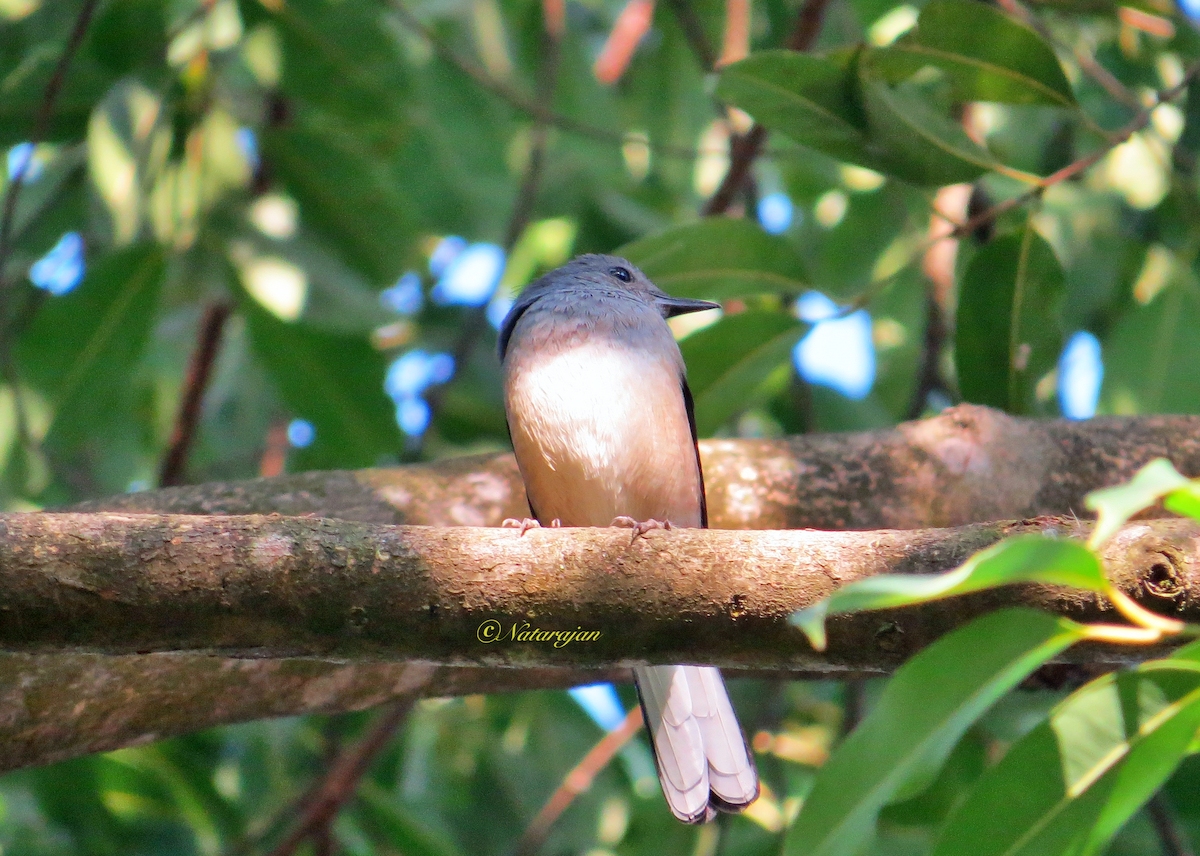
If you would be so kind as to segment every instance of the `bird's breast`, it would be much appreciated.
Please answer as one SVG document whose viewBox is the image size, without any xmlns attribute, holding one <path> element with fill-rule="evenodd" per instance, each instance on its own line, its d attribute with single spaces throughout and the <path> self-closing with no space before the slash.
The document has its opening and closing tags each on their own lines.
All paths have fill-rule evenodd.
<svg viewBox="0 0 1200 856">
<path fill-rule="evenodd" d="M 544 522 L 558 517 L 564 525 L 608 525 L 615 516 L 626 515 L 639 519 L 667 519 L 680 526 L 700 526 L 701 479 L 682 392 L 681 368 L 673 341 L 668 349 L 651 350 L 618 346 L 606 338 L 578 341 L 551 354 L 541 350 L 535 357 L 506 364 L 505 398 L 513 444 L 534 511 Z"/>
</svg>

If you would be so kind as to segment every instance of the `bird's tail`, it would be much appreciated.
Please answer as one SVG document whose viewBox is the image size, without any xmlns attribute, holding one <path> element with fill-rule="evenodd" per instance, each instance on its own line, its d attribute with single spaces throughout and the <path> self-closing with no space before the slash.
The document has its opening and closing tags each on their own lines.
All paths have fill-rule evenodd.
<svg viewBox="0 0 1200 856">
<path fill-rule="evenodd" d="M 719 671 L 715 667 L 677 666 L 641 666 L 633 670 L 663 792 L 671 811 L 682 821 L 696 823 L 712 819 L 717 810 L 738 811 L 755 800 L 759 792 L 758 777 L 746 740 L 734 713 Z"/>
</svg>

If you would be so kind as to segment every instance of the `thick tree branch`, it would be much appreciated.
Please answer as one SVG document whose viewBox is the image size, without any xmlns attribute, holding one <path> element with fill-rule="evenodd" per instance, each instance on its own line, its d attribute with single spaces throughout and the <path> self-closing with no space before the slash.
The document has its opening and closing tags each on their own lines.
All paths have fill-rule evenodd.
<svg viewBox="0 0 1200 856">
<path fill-rule="evenodd" d="M 1043 607 L 1083 620 L 1116 621 L 1113 611 L 1089 595 L 1039 587 L 1004 590 L 908 610 L 841 617 L 831 625 L 829 653 L 817 656 L 783 618 L 839 585 L 872 572 L 945 570 L 1005 534 L 1030 530 L 1083 531 L 1081 523 L 1062 518 L 941 530 L 858 532 L 748 532 L 688 530 L 653 532 L 631 545 L 627 530 L 535 530 L 520 537 L 514 530 L 378 526 L 320 519 L 143 515 L 26 514 L 0 516 L 0 684 L 11 689 L 0 695 L 0 770 L 34 764 L 229 722 L 318 710 L 362 709 L 395 698 L 560 686 L 623 678 L 631 662 L 712 662 L 759 675 L 855 675 L 888 670 L 934 638 L 983 611 L 1014 602 Z M 1113 580 L 1150 608 L 1195 621 L 1200 617 L 1200 526 L 1177 519 L 1128 525 L 1105 552 Z M 513 640 L 529 623 L 531 629 L 600 631 L 556 649 L 553 642 Z M 1149 655 L 1149 650 L 1089 648 L 1071 652 L 1078 660 L 1108 665 Z M 480 642 L 480 626 L 497 621 L 501 639 Z"/>
<path fill-rule="evenodd" d="M 1187 476 L 1200 476 L 1200 416 L 1107 417 L 1085 421 L 1021 419 L 979 406 L 960 405 L 933 417 L 882 431 L 804 436 L 770 440 L 711 440 L 700 443 L 713 528 L 740 529 L 863 529 L 949 527 L 973 522 L 1061 514 L 1084 514 L 1083 497 L 1089 491 L 1125 481 L 1154 457 L 1167 457 Z M 400 523 L 442 526 L 496 526 L 506 517 L 525 517 L 528 513 L 521 480 L 511 453 L 451 459 L 434 464 L 371 470 L 319 472 L 241 482 L 211 484 L 126 495 L 80 504 L 73 509 L 206 514 L 272 513 L 336 517 L 374 523 Z"/>
<path fill-rule="evenodd" d="M 1085 492 L 1128 479 L 1140 465 L 1157 456 L 1169 457 L 1185 474 L 1200 475 L 1200 418 L 1169 416 L 1100 419 L 1083 422 L 1022 420 L 979 407 L 965 406 L 888 431 L 756 441 L 708 441 L 703 448 L 714 524 L 724 528 L 848 527 L 866 529 L 954 526 L 973 521 L 1081 512 Z M 414 693 L 424 697 L 573 685 L 628 678 L 626 669 L 565 666 L 520 669 L 341 659 L 324 656 L 246 659 L 219 652 L 104 654 L 58 650 L 54 653 L 0 652 L 0 723 L 0 770 L 38 764 L 218 725 L 264 717 L 363 709 Z M 88 504 L 82 508 L 209 514 L 270 513 L 337 517 L 372 524 L 490 525 L 528 513 L 512 455 L 490 455 L 382 470 L 316 473 L 132 494 Z M 935 612 L 905 614 L 901 623 L 871 625 L 866 651 L 885 649 L 897 659 L 940 627 Z M 1173 582 L 1180 553 L 1168 544 L 1150 570 L 1167 581 L 1148 586 L 1168 608 L 1195 586 Z M 84 610 L 97 606 L 119 611 L 123 605 L 68 583 L 88 578 L 67 574 L 49 585 Z M 620 555 L 627 560 L 674 534 L 651 533 L 649 542 L 632 551 L 619 536 Z M 533 532 L 513 545 L 526 550 L 551 534 Z M 816 676 L 832 666 L 822 661 L 811 670 L 787 671 L 791 677 Z M 137 587 L 144 573 L 140 564 L 130 569 L 124 585 Z M 723 579 L 727 557 L 723 557 L 703 572 Z M 0 599 L 0 622 L 19 614 Z M 71 626 L 90 633 L 80 613 L 71 615 Z M 614 576 L 599 570 L 589 586 L 601 585 Z M 879 670 L 874 667 L 845 667 L 850 675 Z M 780 676 L 777 670 L 755 669 L 739 673 Z M 350 579 L 344 567 L 330 579 Z M 170 552 L 176 545 L 159 541 L 158 548 Z M 490 538 L 512 537 L 512 532 L 496 532 Z M 716 537 L 753 537 L 740 532 Z"/>
<path fill-rule="evenodd" d="M 240 659 L 197 654 L 141 654 L 114 656 L 99 654 L 18 654 L 0 653 L 0 736 L 0 771 L 41 764 L 187 733 L 210 727 L 265 718 L 318 712 L 333 713 L 362 710 L 411 696 L 437 697 L 536 689 L 559 689 L 601 681 L 628 681 L 627 669 L 590 670 L 563 668 L 525 669 L 495 669 L 484 667 L 438 667 L 424 663 L 356 662 L 311 658 L 277 659 Z"/>
<path fill-rule="evenodd" d="M 652 532 L 633 541 L 624 528 L 546 529 L 526 533 L 494 528 L 390 527 L 314 518 L 37 513 L 0 516 L 0 649 L 33 653 L 90 651 L 119 654 L 153 651 L 197 651 L 249 657 L 303 656 L 406 660 L 458 665 L 610 667 L 646 663 L 696 662 L 737 667 L 814 670 L 887 669 L 948 629 L 1002 603 L 1030 604 L 1084 620 L 1118 620 L 1106 603 L 1078 593 L 1038 587 L 944 602 L 881 619 L 876 613 L 847 617 L 834 624 L 827 653 L 817 655 L 785 619 L 848 582 L 881 573 L 946 571 L 1006 535 L 1038 530 L 1061 536 L 1084 534 L 1088 526 L 1069 518 L 1040 518 L 1025 522 L 978 524 L 946 530 L 888 530 L 867 532 L 683 530 Z M 1109 574 L 1131 596 L 1200 624 L 1200 525 L 1175 519 L 1133 524 L 1105 550 Z M 885 645 L 878 634 L 884 625 L 901 629 Z"/>
</svg>

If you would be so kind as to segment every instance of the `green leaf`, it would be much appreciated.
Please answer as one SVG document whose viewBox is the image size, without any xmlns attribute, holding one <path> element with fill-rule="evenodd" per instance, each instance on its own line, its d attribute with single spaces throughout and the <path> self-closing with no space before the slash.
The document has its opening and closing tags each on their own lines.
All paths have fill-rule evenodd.
<svg viewBox="0 0 1200 856">
<path fill-rule="evenodd" d="M 847 68 L 827 58 L 789 51 L 764 51 L 725 67 L 721 72 L 716 92 L 718 97 L 744 110 L 769 129 L 784 134 L 796 142 L 838 158 L 871 167 L 877 163 L 870 146 L 864 116 L 856 107 L 859 101 L 853 63 Z"/>
<path fill-rule="evenodd" d="M 797 294 L 809 288 L 802 259 L 785 239 L 765 233 L 756 223 L 742 219 L 716 217 L 673 228 L 659 234 L 628 244 L 615 251 L 640 267 L 661 289 L 675 296 L 717 299 L 772 293 Z"/>
<path fill-rule="evenodd" d="M 867 610 L 892 608 L 922 603 L 1014 583 L 1033 582 L 1070 586 L 1100 592 L 1109 588 L 1096 555 L 1078 542 L 1032 534 L 1008 539 L 977 553 L 961 566 L 951 571 L 937 575 L 889 574 L 861 579 L 840 588 L 827 598 L 792 615 L 788 621 L 802 629 L 817 650 L 824 650 L 826 642 L 824 622 L 828 615 Z"/>
<path fill-rule="evenodd" d="M 745 407 L 767 377 L 780 367 L 788 364 L 795 345 L 809 326 L 784 312 L 748 311 L 723 317 L 717 322 L 690 335 L 680 343 L 688 369 L 688 382 L 694 398 L 697 428 L 700 436 L 708 436 Z"/>
<path fill-rule="evenodd" d="M 947 635 L 912 658 L 891 678 L 874 708 L 818 772 L 814 785 L 786 839 L 784 852 L 790 856 L 852 856 L 859 853 L 872 834 L 879 811 L 907 786 L 921 779 L 931 779 L 967 728 L 999 698 L 1042 664 L 1082 637 L 1083 626 L 1028 609 L 1006 609 L 986 615 Z"/>
<path fill-rule="evenodd" d="M 360 271 L 378 285 L 388 284 L 398 276 L 403 267 L 408 246 L 413 238 L 414 224 L 410 203 L 404 198 L 395 179 L 379 160 L 348 135 L 330 130 L 291 127 L 262 135 L 264 154 L 271 164 L 277 177 L 298 201 L 303 222 L 321 234 L 343 253 L 342 261 Z"/>
<path fill-rule="evenodd" d="M 1048 719 L 1015 744 L 1000 762 L 985 774 L 967 799 L 950 818 L 934 850 L 934 856 L 969 853 L 979 856 L 1008 856 L 1067 853 L 1085 855 L 1099 852 L 1131 815 L 1156 791 L 1187 754 L 1200 723 L 1200 671 L 1194 644 L 1170 659 L 1145 663 L 1135 671 L 1106 675 L 1070 695 L 1054 709 Z"/>
<path fill-rule="evenodd" d="M 301 102 L 315 105 L 355 132 L 360 139 L 396 140 L 404 130 L 403 102 L 412 90 L 412 82 L 386 20 L 372 4 L 357 2 L 330 3 L 323 0 L 298 0 L 272 7 L 282 55 L 282 71 L 279 82 L 282 91 Z"/>
<path fill-rule="evenodd" d="M 47 444 L 72 443 L 90 437 L 103 436 L 105 421 L 129 403 L 130 379 L 143 351 L 156 311 L 164 270 L 164 257 L 156 246 L 137 245 L 94 260 L 80 285 L 63 296 L 49 298 L 16 346 L 16 355 L 24 376 L 43 389 L 56 408 L 46 439 Z"/>
<path fill-rule="evenodd" d="M 381 459 L 397 454 L 404 444 L 394 418 L 392 405 L 382 389 L 386 362 L 381 354 L 370 347 L 365 336 L 334 335 L 281 321 L 248 298 L 241 303 L 246 315 L 255 352 L 266 367 L 295 416 L 308 420 L 316 428 L 313 445 L 295 452 L 295 469 L 350 468 L 376 465 Z"/>
<path fill-rule="evenodd" d="M 1074 94 L 1051 46 L 1037 33 L 996 8 L 970 0 L 934 0 L 922 9 L 916 28 L 889 47 L 872 52 L 871 67 L 892 82 L 904 80 L 924 67 L 933 66 L 945 73 L 953 88 L 953 98 L 958 101 L 986 101 L 1015 104 L 1043 104 L 1070 107 L 1075 105 Z"/>
<path fill-rule="evenodd" d="M 881 81 L 864 79 L 861 87 L 872 139 L 875 141 L 880 170 L 902 180 L 919 185 L 938 186 L 971 181 L 999 165 L 992 155 L 969 138 L 961 125 L 939 111 L 913 88 L 903 85 L 894 88 Z"/>
<path fill-rule="evenodd" d="M 1127 415 L 1138 413 L 1200 413 L 1200 374 L 1194 367 L 1200 364 L 1200 337 L 1193 333 L 1200 328 L 1200 289 L 1190 282 L 1177 282 L 1166 286 L 1148 305 L 1135 307 L 1123 314 L 1103 341 L 1104 375 L 1102 389 L 1102 407 L 1105 412 Z"/>
<path fill-rule="evenodd" d="M 1190 481 L 1187 486 L 1172 492 L 1165 497 L 1163 503 L 1166 509 L 1174 513 L 1200 521 L 1200 485 Z"/>
<path fill-rule="evenodd" d="M 1158 458 L 1145 465 L 1129 483 L 1090 492 L 1085 499 L 1085 507 L 1098 513 L 1098 521 L 1089 540 L 1091 547 L 1097 548 L 1105 543 L 1134 515 L 1157 504 L 1163 497 L 1176 491 L 1187 492 L 1191 487 L 1191 483 L 1179 473 L 1167 459 Z"/>
<path fill-rule="evenodd" d="M 960 388 L 966 400 L 1019 413 L 1029 412 L 1033 406 L 1035 387 L 1039 379 L 1056 365 L 1063 343 L 1059 320 L 1065 292 L 1065 276 L 1052 248 L 1029 224 L 1020 235 L 1000 237 L 979 250 L 963 275 L 957 317 L 955 358 Z"/>
</svg>

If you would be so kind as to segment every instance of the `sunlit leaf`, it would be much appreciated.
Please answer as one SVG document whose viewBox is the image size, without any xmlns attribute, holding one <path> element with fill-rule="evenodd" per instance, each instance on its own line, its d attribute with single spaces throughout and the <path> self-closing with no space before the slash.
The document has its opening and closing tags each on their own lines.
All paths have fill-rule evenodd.
<svg viewBox="0 0 1200 856">
<path fill-rule="evenodd" d="M 1009 539 L 976 554 L 955 570 L 935 575 L 907 574 L 889 574 L 870 577 L 845 585 L 820 602 L 793 614 L 789 620 L 804 631 L 816 649 L 823 650 L 825 646 L 825 620 L 829 615 L 866 610 L 891 608 L 922 603 L 1004 585 L 1025 582 L 1037 582 L 1075 587 L 1100 592 L 1108 587 L 1102 568 L 1096 555 L 1077 541 L 1032 534 Z"/>
<path fill-rule="evenodd" d="M 872 69 L 895 82 L 907 78 L 927 65 L 943 71 L 952 84 L 955 100 L 1074 106 L 1074 95 L 1052 48 L 1040 35 L 997 8 L 968 0 L 935 0 L 923 7 L 916 28 L 889 47 L 873 52 L 871 59 Z"/>
<path fill-rule="evenodd" d="M 904 789 L 915 789 L 914 783 L 930 780 L 964 732 L 978 717 L 1033 670 L 1081 638 L 1083 626 L 1028 609 L 1008 609 L 986 615 L 950 633 L 915 656 L 895 673 L 870 713 L 821 768 L 796 820 L 786 837 L 784 852 L 790 856 L 851 856 L 860 852 L 873 833 L 879 810 Z"/>
<path fill-rule="evenodd" d="M 804 263 L 786 239 L 768 234 L 755 224 L 746 220 L 719 217 L 702 220 L 627 244 L 615 251 L 636 264 L 663 290 L 675 296 L 720 299 L 768 293 L 798 294 L 807 289 Z"/>
<path fill-rule="evenodd" d="M 1001 408 L 1013 413 L 1026 413 L 1032 408 L 1036 383 L 1057 364 L 1063 340 L 1059 319 L 1065 292 L 1065 276 L 1051 246 L 1028 223 L 1022 233 L 995 239 L 977 252 L 963 275 L 956 319 L 955 358 L 960 388 L 967 401 Z"/>
<path fill-rule="evenodd" d="M 1097 512 L 1098 520 L 1089 542 L 1096 547 L 1102 545 L 1118 531 L 1131 517 L 1155 505 L 1165 496 L 1177 490 L 1190 488 L 1189 480 L 1180 475 L 1168 459 L 1158 458 L 1143 467 L 1129 483 L 1093 491 L 1086 496 L 1085 504 L 1088 509 Z"/>
</svg>

